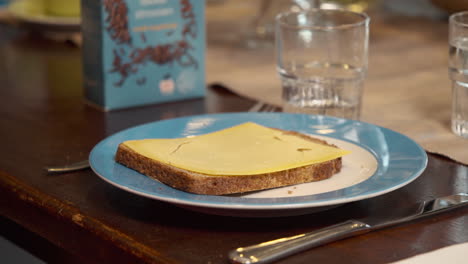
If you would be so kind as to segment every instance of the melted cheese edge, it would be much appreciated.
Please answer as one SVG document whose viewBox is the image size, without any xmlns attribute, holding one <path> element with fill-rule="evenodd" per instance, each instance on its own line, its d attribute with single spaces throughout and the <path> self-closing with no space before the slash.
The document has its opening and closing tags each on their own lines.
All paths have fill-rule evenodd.
<svg viewBox="0 0 468 264">
<path fill-rule="evenodd" d="M 350 153 L 348 151 L 309 141 L 297 136 L 286 134 L 282 131 L 262 126 L 252 122 L 248 122 L 229 128 L 207 134 L 192 137 L 168 139 L 146 139 L 125 141 L 124 144 L 139 154 L 166 164 L 190 171 L 213 175 L 227 175 L 236 176 L 268 173 L 285 170 L 332 160 Z"/>
</svg>

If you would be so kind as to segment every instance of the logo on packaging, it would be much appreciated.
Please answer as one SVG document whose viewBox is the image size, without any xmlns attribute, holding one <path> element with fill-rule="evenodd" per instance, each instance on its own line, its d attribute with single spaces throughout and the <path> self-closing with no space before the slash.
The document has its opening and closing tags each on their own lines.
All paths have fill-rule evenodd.
<svg viewBox="0 0 468 264">
<path fill-rule="evenodd" d="M 159 89 L 161 93 L 161 94 L 168 95 L 173 94 L 175 89 L 175 84 L 170 75 L 166 75 L 159 83 Z"/>
</svg>

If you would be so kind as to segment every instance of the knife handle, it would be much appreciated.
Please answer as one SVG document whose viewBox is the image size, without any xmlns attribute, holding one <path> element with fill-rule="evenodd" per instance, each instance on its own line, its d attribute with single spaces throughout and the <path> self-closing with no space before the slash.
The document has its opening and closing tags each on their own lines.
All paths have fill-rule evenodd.
<svg viewBox="0 0 468 264">
<path fill-rule="evenodd" d="M 345 222 L 311 232 L 294 236 L 278 239 L 246 247 L 241 247 L 229 252 L 229 258 L 231 263 L 238 264 L 268 263 L 304 250 L 324 244 L 356 235 L 365 233 L 369 231 L 371 227 L 367 224 L 356 220 L 350 220 Z"/>
</svg>

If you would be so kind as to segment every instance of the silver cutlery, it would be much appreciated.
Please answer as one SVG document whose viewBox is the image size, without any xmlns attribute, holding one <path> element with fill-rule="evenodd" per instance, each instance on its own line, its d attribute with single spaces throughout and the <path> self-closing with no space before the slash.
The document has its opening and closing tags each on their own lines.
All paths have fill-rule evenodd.
<svg viewBox="0 0 468 264">
<path fill-rule="evenodd" d="M 88 160 L 82 160 L 82 161 L 60 166 L 51 166 L 43 168 L 48 172 L 46 173 L 62 173 L 76 171 L 86 169 L 90 167 L 89 162 Z M 247 111 L 249 112 L 275 112 L 280 110 L 278 107 L 268 104 L 262 102 L 258 102 Z"/>
<path fill-rule="evenodd" d="M 273 105 L 261 102 L 258 102 L 247 111 L 249 112 L 279 112 L 281 109 Z"/>
<path fill-rule="evenodd" d="M 78 162 L 77 162 L 62 166 L 55 166 L 45 167 L 44 169 L 49 173 L 61 173 L 75 171 L 86 169 L 90 167 L 89 162 L 88 160 L 83 160 Z"/>
<path fill-rule="evenodd" d="M 468 193 L 461 193 L 459 194 L 451 195 L 404 206 L 395 207 L 379 215 L 368 216 L 361 219 L 351 220 L 318 230 L 289 237 L 281 238 L 258 244 L 245 247 L 240 247 L 234 250 L 230 251 L 228 256 L 231 262 L 235 264 L 252 264 L 269 263 L 302 251 L 328 243 L 350 237 L 366 233 L 379 229 L 403 223 L 457 208 L 468 204 Z"/>
</svg>

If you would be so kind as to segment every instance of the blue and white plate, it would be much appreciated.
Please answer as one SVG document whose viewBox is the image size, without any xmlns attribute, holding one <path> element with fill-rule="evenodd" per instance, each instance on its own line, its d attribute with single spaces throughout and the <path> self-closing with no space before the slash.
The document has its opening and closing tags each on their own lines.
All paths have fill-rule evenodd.
<svg viewBox="0 0 468 264">
<path fill-rule="evenodd" d="M 171 203 L 181 207 L 213 214 L 258 217 L 284 216 L 310 213 L 347 203 L 381 195 L 402 187 L 416 179 L 424 170 L 427 164 L 427 153 L 416 143 L 407 137 L 394 131 L 367 123 L 331 117 L 283 113 L 227 113 L 192 116 L 149 123 L 124 130 L 105 139 L 95 146 L 90 155 L 90 166 L 98 176 L 112 185 L 135 194 Z M 237 195 L 219 196 L 193 194 L 177 190 L 130 169 L 115 162 L 114 158 L 118 145 L 125 140 L 152 138 L 169 138 L 184 137 L 209 133 L 249 121 L 265 126 L 300 132 L 321 138 L 344 149 L 351 150 L 351 154 L 343 157 L 343 167 L 341 172 L 326 180 L 315 182 Z"/>
</svg>

